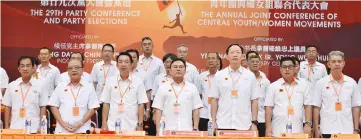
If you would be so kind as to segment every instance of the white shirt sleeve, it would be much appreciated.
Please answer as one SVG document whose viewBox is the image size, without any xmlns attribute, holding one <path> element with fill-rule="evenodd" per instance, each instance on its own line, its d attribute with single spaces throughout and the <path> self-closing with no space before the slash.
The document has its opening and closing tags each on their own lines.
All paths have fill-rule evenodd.
<svg viewBox="0 0 361 139">
<path fill-rule="evenodd" d="M 358 88 L 361 94 L 361 77 L 359 81 L 358 79 Z"/>
<path fill-rule="evenodd" d="M 217 79 L 217 75 L 216 74 L 215 81 L 215 82 L 210 85 L 214 87 L 211 87 L 209 95 L 209 97 L 218 98 L 219 98 L 220 94 L 220 90 Z"/>
<path fill-rule="evenodd" d="M 138 87 L 137 89 L 136 87 L 137 91 L 137 95 L 138 99 L 137 97 L 138 103 L 139 104 L 147 103 L 148 101 L 148 100 L 145 88 L 143 84 L 141 82 Z"/>
<path fill-rule="evenodd" d="M 100 102 L 106 103 L 110 103 L 111 97 L 110 99 L 111 95 L 112 88 L 110 84 L 111 84 L 111 81 L 107 81 L 102 91 L 100 98 Z"/>
<path fill-rule="evenodd" d="M 58 76 L 59 78 L 61 74 L 60 73 L 60 72 L 58 68 L 56 68 L 56 71 L 54 77 L 54 87 L 56 87 L 58 83 L 57 84 Z"/>
<path fill-rule="evenodd" d="M 0 88 L 7 88 L 9 83 L 9 78 L 5 70 L 1 68 L 0 71 L 1 76 L 0 74 L 1 78 L 0 83 Z"/>
<path fill-rule="evenodd" d="M 155 95 L 159 87 L 159 80 L 162 79 L 157 77 L 159 76 L 157 76 L 154 81 L 152 87 L 151 95 Z"/>
<path fill-rule="evenodd" d="M 2 100 L 2 104 L 6 106 L 11 107 L 12 105 L 11 90 L 12 89 L 6 89 L 4 96 Z"/>
<path fill-rule="evenodd" d="M 251 100 L 254 100 L 259 98 L 261 94 L 260 90 L 261 91 L 262 90 L 256 89 L 259 88 L 257 84 L 257 80 L 252 80 L 251 83 Z"/>
<path fill-rule="evenodd" d="M 40 106 L 47 106 L 47 105 L 49 101 L 49 96 L 48 98 L 49 94 L 49 90 L 42 86 L 45 86 L 43 85 L 38 85 L 40 86 L 40 90 L 39 94 L 40 92 L 39 96 L 40 100 L 39 98 L 40 102 Z"/>
<path fill-rule="evenodd" d="M 200 100 L 200 96 L 197 89 L 194 89 L 195 93 L 193 93 L 193 110 L 198 109 L 203 107 L 203 103 L 201 99 Z"/>
<path fill-rule="evenodd" d="M 90 89 L 88 90 L 91 90 L 88 102 L 88 109 L 92 109 L 99 108 L 100 106 L 98 100 L 97 95 L 93 86 L 94 85 L 90 83 L 89 86 Z"/>
<path fill-rule="evenodd" d="M 313 100 L 312 101 L 312 105 L 317 107 L 321 107 L 322 103 L 322 88 L 325 86 L 321 83 L 323 82 L 319 82 L 322 80 L 319 80 L 316 84 L 313 91 L 311 91 L 312 93 L 311 92 Z"/>
<path fill-rule="evenodd" d="M 352 101 L 352 107 L 356 107 L 361 106 L 361 94 L 357 85 L 355 81 L 355 84 L 353 86 Z"/>
<path fill-rule="evenodd" d="M 305 92 L 303 92 L 304 105 L 312 105 L 312 97 L 310 91 L 310 85 L 307 83 L 306 82 L 305 88 Z"/>
<path fill-rule="evenodd" d="M 152 107 L 155 108 L 162 110 L 163 110 L 164 106 L 164 101 L 165 103 L 164 99 L 165 99 L 163 91 L 161 87 L 158 89 L 153 102 Z"/>
<path fill-rule="evenodd" d="M 49 103 L 48 101 L 48 105 L 58 107 L 60 107 L 60 100 L 58 95 L 60 94 L 58 93 L 65 93 L 61 91 L 65 88 L 61 86 L 57 86 L 55 89 L 55 90 L 50 98 Z"/>
<path fill-rule="evenodd" d="M 94 64 L 91 72 L 91 77 L 93 82 L 98 82 L 97 73 L 98 69 L 97 68 L 97 64 Z"/>
<path fill-rule="evenodd" d="M 266 93 L 265 98 L 264 106 L 272 106 L 272 107 L 274 106 L 275 94 L 275 93 L 279 91 L 276 89 L 274 89 L 274 86 L 276 86 L 276 84 L 271 84 L 268 88 Z"/>
<path fill-rule="evenodd" d="M 326 66 L 322 64 L 322 71 L 323 71 L 322 75 L 321 79 L 322 78 L 328 75 L 327 72 L 327 70 Z"/>
</svg>

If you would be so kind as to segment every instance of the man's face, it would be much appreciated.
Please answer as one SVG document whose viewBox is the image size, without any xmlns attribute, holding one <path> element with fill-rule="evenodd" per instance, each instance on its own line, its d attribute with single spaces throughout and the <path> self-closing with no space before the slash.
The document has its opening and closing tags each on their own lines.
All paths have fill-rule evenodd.
<svg viewBox="0 0 361 139">
<path fill-rule="evenodd" d="M 221 60 L 217 58 L 217 69 L 220 70 L 221 66 L 220 68 L 221 64 Z"/>
<path fill-rule="evenodd" d="M 177 48 L 177 56 L 182 59 L 186 60 L 186 59 L 188 55 L 188 48 L 183 46 L 181 46 Z"/>
<path fill-rule="evenodd" d="M 83 71 L 82 62 L 81 60 L 73 59 L 69 61 L 67 69 L 68 70 L 68 74 L 71 80 L 79 80 L 81 78 Z"/>
<path fill-rule="evenodd" d="M 30 77 L 33 73 L 35 71 L 34 67 L 33 67 L 30 59 L 28 58 L 26 59 L 24 59 L 20 61 L 20 66 L 19 64 L 18 70 L 22 77 Z"/>
<path fill-rule="evenodd" d="M 111 60 L 113 58 L 114 52 L 112 48 L 113 47 L 107 46 L 106 45 L 102 51 L 102 55 L 104 60 Z"/>
<path fill-rule="evenodd" d="M 291 62 L 293 61 L 283 61 L 283 62 L 280 68 L 280 71 L 283 78 L 292 78 L 290 77 L 294 78 L 295 68 L 294 69 L 295 65 Z"/>
<path fill-rule="evenodd" d="M 40 53 L 38 57 L 41 62 L 49 62 L 49 61 L 51 57 L 49 50 L 45 49 L 42 49 L 41 48 Z"/>
<path fill-rule="evenodd" d="M 227 59 L 229 60 L 229 63 L 238 63 L 240 64 L 243 58 L 242 50 L 239 46 L 235 45 L 231 46 L 227 55 Z"/>
<path fill-rule="evenodd" d="M 131 56 L 133 60 L 133 62 L 132 67 L 136 67 L 138 62 L 138 57 L 136 53 L 134 52 L 129 52 L 129 53 Z"/>
<path fill-rule="evenodd" d="M 142 43 L 142 50 L 144 53 L 151 54 L 152 53 L 153 45 L 152 41 L 150 40 L 144 40 Z"/>
<path fill-rule="evenodd" d="M 183 62 L 181 61 L 175 61 L 171 66 L 171 68 L 170 73 L 173 78 L 176 77 L 184 77 L 186 69 L 186 68 Z"/>
<path fill-rule="evenodd" d="M 345 63 L 344 59 L 340 56 L 332 55 L 333 56 L 329 57 L 328 66 L 331 70 L 332 71 L 337 71 L 342 72 L 343 69 L 345 65 Z"/>
<path fill-rule="evenodd" d="M 167 58 L 164 63 L 164 68 L 165 66 L 166 70 L 170 70 L 171 66 L 170 68 L 170 65 L 172 61 L 172 59 L 171 58 Z"/>
<path fill-rule="evenodd" d="M 260 60 L 259 58 L 250 58 L 248 61 L 248 66 L 251 71 L 259 71 L 261 65 Z"/>
<path fill-rule="evenodd" d="M 71 59 L 75 59 L 83 62 L 83 61 L 82 57 L 80 53 L 76 53 L 71 55 Z"/>
<path fill-rule="evenodd" d="M 210 68 L 217 67 L 217 60 L 218 62 L 217 54 L 215 53 L 208 53 L 206 61 L 207 67 Z"/>
<path fill-rule="evenodd" d="M 120 55 L 122 56 L 119 56 L 117 65 L 121 72 L 122 71 L 129 71 L 129 70 L 131 66 L 131 61 L 129 57 L 125 55 Z"/>
<path fill-rule="evenodd" d="M 316 48 L 314 47 L 309 47 L 306 52 L 306 58 L 309 59 L 317 59 L 318 53 Z"/>
</svg>

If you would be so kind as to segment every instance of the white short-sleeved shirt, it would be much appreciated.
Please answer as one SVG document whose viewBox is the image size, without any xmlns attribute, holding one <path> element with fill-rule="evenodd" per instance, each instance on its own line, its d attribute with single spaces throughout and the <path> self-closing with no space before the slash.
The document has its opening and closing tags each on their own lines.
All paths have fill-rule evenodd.
<svg viewBox="0 0 361 139">
<path fill-rule="evenodd" d="M 49 63 L 48 67 L 45 67 L 40 64 L 38 67 L 36 72 L 37 76 L 41 77 L 45 79 L 45 83 L 46 85 L 49 89 L 49 97 L 51 96 L 55 89 L 56 85 L 56 79 L 60 74 L 60 72 L 58 68 L 50 63 Z"/>
<path fill-rule="evenodd" d="M 195 86 L 187 81 L 181 84 L 177 84 L 174 81 L 161 84 L 156 94 L 152 107 L 163 111 L 162 115 L 165 119 L 165 130 L 184 130 L 191 131 L 193 128 L 192 118 L 192 114 L 193 110 L 198 109 L 203 107 L 199 94 Z M 177 100 L 171 85 L 173 85 L 175 91 L 178 95 L 179 113 L 174 112 L 174 105 Z M 182 89 L 183 86 L 183 91 Z"/>
<path fill-rule="evenodd" d="M 142 80 L 137 77 L 133 76 L 129 76 L 127 80 L 122 80 L 119 75 L 108 78 L 104 89 L 103 90 L 100 100 L 101 102 L 110 104 L 110 106 L 107 124 L 109 130 L 114 131 L 115 129 L 115 123 L 119 115 L 121 122 L 121 126 L 122 130 L 131 130 L 135 131 L 137 126 L 138 120 L 138 104 L 148 103 L 148 99 L 146 93 Z M 118 109 L 118 105 L 121 104 L 121 99 L 124 106 L 124 111 L 119 113 Z M 120 93 L 125 94 L 122 101 Z M 131 85 L 128 87 L 129 83 Z"/>
<path fill-rule="evenodd" d="M 326 76 L 327 76 L 327 71 L 325 65 L 321 63 L 316 61 L 315 65 L 311 67 L 310 67 L 311 65 L 307 62 L 309 61 L 302 61 L 300 64 L 300 70 L 298 74 L 299 77 L 309 81 L 311 84 L 315 84 L 318 80 Z"/>
<path fill-rule="evenodd" d="M 56 82 L 57 86 L 60 82 L 70 82 L 70 78 L 68 74 L 68 72 L 63 72 L 65 73 L 60 74 L 60 76 L 56 78 Z M 92 83 L 93 82 L 91 77 L 89 73 L 85 72 L 84 71 L 81 77 L 81 79 L 85 81 L 86 82 Z"/>
<path fill-rule="evenodd" d="M 154 80 L 156 76 L 162 73 L 165 73 L 165 69 L 162 60 L 157 57 L 153 55 L 151 57 L 147 58 L 143 55 L 142 55 L 140 56 L 139 57 L 139 61 L 137 67 L 140 70 L 144 71 L 146 74 L 146 78 L 148 79 L 145 86 L 148 87 L 152 87 Z M 146 89 L 150 90 L 147 88 L 146 88 Z"/>
<path fill-rule="evenodd" d="M 168 82 L 172 82 L 173 80 L 171 76 L 166 74 L 167 73 L 162 73 L 156 76 L 153 84 L 152 91 L 151 100 L 153 100 L 160 85 L 165 83 Z"/>
<path fill-rule="evenodd" d="M 1 76 L 0 84 L 0 88 L 7 88 L 9 83 L 9 78 L 5 70 L 1 67 L 0 68 L 0 78 Z"/>
<path fill-rule="evenodd" d="M 40 119 L 40 106 L 46 106 L 48 101 L 47 87 L 45 90 L 42 86 L 41 86 L 44 82 L 40 80 L 31 79 L 27 84 L 24 84 L 22 79 L 21 77 L 16 80 L 10 83 L 5 93 L 4 98 L 2 102 L 2 104 L 6 106 L 11 107 L 11 117 L 10 128 L 13 129 L 24 129 L 25 127 L 25 121 L 27 117 L 30 118 L 32 124 L 31 125 L 31 133 L 37 133 L 38 127 L 39 129 Z M 22 103 L 23 101 L 21 93 L 25 96 L 26 96 L 24 103 L 25 112 L 26 114 L 24 118 L 19 117 L 20 109 L 22 107 Z M 31 88 L 30 89 L 27 95 L 26 94 L 26 93 L 29 88 Z"/>
<path fill-rule="evenodd" d="M 310 90 L 309 84 L 306 80 L 302 79 L 296 79 L 293 87 L 285 82 L 286 81 L 282 78 L 274 82 L 270 85 L 267 91 L 264 106 L 268 106 L 273 107 L 272 123 L 273 135 L 279 137 L 281 133 L 286 133 L 286 126 L 289 118 L 288 111 L 289 104 L 288 95 L 292 96 L 291 97 L 291 105 L 294 110 L 294 115 L 291 116 L 292 128 L 292 133 L 303 133 L 303 125 L 304 109 L 304 105 L 312 105 L 312 97 L 309 92 Z"/>
<path fill-rule="evenodd" d="M 119 70 L 116 65 L 117 64 L 115 61 L 111 61 L 111 64 L 105 64 L 104 61 L 100 61 L 95 64 L 94 65 L 92 70 L 91 73 L 92 80 L 97 83 L 96 89 L 97 97 L 100 98 L 102 90 L 105 85 L 106 79 L 111 77 L 117 75 L 118 72 L 119 74 Z"/>
<path fill-rule="evenodd" d="M 202 93 L 200 92 L 201 90 L 200 91 L 201 86 L 200 77 L 199 73 L 197 69 L 193 64 L 186 62 L 186 73 L 184 78 L 189 82 L 193 84 L 197 87 L 199 93 Z"/>
<path fill-rule="evenodd" d="M 49 101 L 48 105 L 51 106 L 57 107 L 59 109 L 60 115 L 63 121 L 66 122 L 71 125 L 76 123 L 79 122 L 90 109 L 94 109 L 99 108 L 99 103 L 92 83 L 86 82 L 82 80 L 81 79 L 80 84 L 76 85 L 71 84 L 69 80 L 69 82 L 63 82 L 59 83 Z M 90 130 L 90 125 L 91 123 L 90 118 L 87 122 L 86 121 L 82 127 L 81 127 L 76 131 L 73 133 L 86 133 L 87 130 Z M 66 131 L 57 121 L 56 126 L 55 133 L 63 133 L 67 134 L 71 132 Z M 77 116 L 73 116 L 73 108 L 75 105 L 79 107 L 79 115 Z M 73 96 L 77 96 L 76 103 Z"/>
<path fill-rule="evenodd" d="M 265 74 L 261 71 L 259 71 L 260 73 L 259 78 L 257 80 L 257 89 L 260 94 L 260 96 L 258 100 L 258 118 L 257 118 L 259 123 L 265 123 L 265 113 L 264 104 L 267 90 L 270 84 L 270 82 L 267 78 Z"/>
<path fill-rule="evenodd" d="M 209 71 L 208 70 L 203 72 L 200 75 L 201 88 L 202 102 L 204 107 L 200 110 L 200 118 L 209 119 L 210 117 L 210 111 L 211 106 L 208 102 L 208 97 L 210 93 L 212 85 L 215 81 L 215 75 L 210 75 Z"/>
<path fill-rule="evenodd" d="M 347 134 L 352 134 L 354 130 L 353 120 L 352 113 L 352 107 L 356 107 L 361 106 L 361 95 L 358 88 L 355 80 L 348 76 L 344 75 L 343 78 L 344 81 L 340 93 L 339 99 L 342 105 L 342 111 L 336 111 L 335 106 L 338 98 L 334 89 L 340 90 L 341 84 L 333 80 L 332 76 L 328 75 L 317 82 L 315 86 L 315 90 L 312 92 L 313 96 L 313 105 L 320 108 L 320 130 L 322 134 L 336 134 L 340 133 Z"/>
<path fill-rule="evenodd" d="M 249 130 L 251 126 L 252 117 L 251 110 L 251 100 L 259 99 L 260 93 L 256 91 L 257 86 L 257 82 L 253 73 L 246 69 L 242 67 L 235 71 L 232 70 L 231 67 L 226 67 L 226 68 L 218 72 L 215 77 L 215 83 L 211 89 L 211 93 L 210 93 L 209 97 L 217 98 L 219 99 L 218 104 L 218 109 L 216 117 L 216 121 L 219 129 L 230 129 L 245 130 Z M 238 93 L 236 98 L 232 97 L 231 91 L 235 89 Z M 235 82 L 239 76 L 239 79 L 235 86 L 234 85 L 231 76 L 231 74 Z"/>
</svg>

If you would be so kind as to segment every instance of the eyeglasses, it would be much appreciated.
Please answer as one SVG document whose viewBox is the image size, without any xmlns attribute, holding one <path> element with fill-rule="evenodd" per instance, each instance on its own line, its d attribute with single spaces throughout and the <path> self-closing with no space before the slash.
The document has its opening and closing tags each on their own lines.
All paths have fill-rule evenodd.
<svg viewBox="0 0 361 139">
<path fill-rule="evenodd" d="M 77 67 L 68 67 L 67 70 L 70 71 L 74 70 L 78 70 L 84 67 L 80 67 L 76 66 Z"/>
<path fill-rule="evenodd" d="M 294 68 L 296 66 L 293 65 L 289 65 L 291 66 L 281 66 L 281 68 L 286 70 L 289 69 L 290 70 Z"/>
</svg>

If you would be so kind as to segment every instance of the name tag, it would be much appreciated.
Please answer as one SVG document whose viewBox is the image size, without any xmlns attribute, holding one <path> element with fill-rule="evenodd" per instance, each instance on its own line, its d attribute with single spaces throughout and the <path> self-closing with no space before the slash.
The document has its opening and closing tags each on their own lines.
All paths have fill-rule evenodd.
<svg viewBox="0 0 361 139">
<path fill-rule="evenodd" d="M 21 107 L 19 112 L 19 116 L 20 118 L 24 118 L 26 114 L 26 109 L 23 107 Z"/>
<path fill-rule="evenodd" d="M 122 104 L 118 104 L 118 112 L 124 112 L 124 103 L 120 103 Z"/>
<path fill-rule="evenodd" d="M 294 115 L 294 108 L 292 106 L 288 106 L 288 115 Z"/>
<path fill-rule="evenodd" d="M 79 107 L 78 106 L 74 106 L 73 109 L 73 116 L 78 116 L 79 114 Z"/>
<path fill-rule="evenodd" d="M 179 113 L 180 111 L 180 104 L 179 103 L 175 103 L 174 106 L 174 111 L 175 113 Z"/>
<path fill-rule="evenodd" d="M 335 105 L 335 110 L 338 111 L 342 111 L 342 103 L 340 102 L 336 102 Z"/>
<path fill-rule="evenodd" d="M 232 90 L 231 95 L 232 93 L 232 98 L 237 98 L 238 94 L 238 91 L 236 90 Z"/>
</svg>

